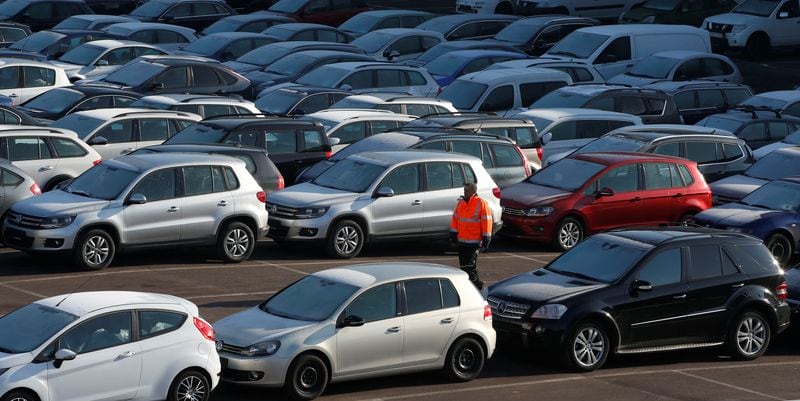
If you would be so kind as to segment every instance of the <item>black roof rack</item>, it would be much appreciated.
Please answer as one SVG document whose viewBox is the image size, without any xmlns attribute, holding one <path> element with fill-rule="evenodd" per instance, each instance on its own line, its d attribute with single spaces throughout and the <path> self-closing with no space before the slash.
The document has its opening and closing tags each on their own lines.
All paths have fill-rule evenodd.
<svg viewBox="0 0 800 401">
<path fill-rule="evenodd" d="M 723 112 L 731 110 L 736 111 L 740 111 L 748 113 L 751 113 L 751 119 L 758 119 L 757 112 L 770 112 L 775 114 L 776 118 L 782 118 L 783 109 L 778 109 L 765 106 L 739 105 L 732 105 L 724 104 L 719 107 Z"/>
<path fill-rule="evenodd" d="M 216 115 L 204 118 L 203 121 L 219 119 L 247 118 L 270 117 L 289 117 L 281 114 L 261 113 L 245 113 L 243 114 L 224 114 Z"/>
<path fill-rule="evenodd" d="M 125 117 L 133 115 L 146 114 L 157 113 L 161 112 L 166 113 L 173 113 L 177 114 L 181 116 L 190 117 L 191 115 L 190 113 L 182 111 L 171 110 L 157 109 L 146 109 L 146 110 L 126 112 L 121 113 L 114 116 L 115 117 Z"/>
<path fill-rule="evenodd" d="M 203 99 L 231 99 L 235 100 L 244 101 L 244 99 L 241 95 L 235 94 L 231 94 L 228 96 L 222 96 L 200 95 L 188 97 L 180 101 L 180 103 L 187 103 L 191 101 Z"/>
<path fill-rule="evenodd" d="M 479 115 L 486 116 L 490 117 L 497 116 L 497 114 L 493 112 L 482 112 L 460 111 L 454 112 L 441 112 L 428 114 L 418 117 L 417 120 L 431 117 L 446 116 L 452 116 L 473 115 Z"/>
</svg>

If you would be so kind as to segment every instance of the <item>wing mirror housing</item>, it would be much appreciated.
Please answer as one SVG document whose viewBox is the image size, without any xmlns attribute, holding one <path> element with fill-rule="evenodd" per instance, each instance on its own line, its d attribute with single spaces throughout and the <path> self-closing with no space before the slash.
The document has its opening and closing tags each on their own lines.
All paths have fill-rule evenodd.
<svg viewBox="0 0 800 401">
<path fill-rule="evenodd" d="M 73 360 L 75 359 L 77 355 L 74 351 L 67 349 L 61 349 L 57 351 L 56 350 L 54 364 L 55 368 L 60 368 L 64 361 Z"/>
<path fill-rule="evenodd" d="M 611 188 L 605 187 L 601 189 L 595 194 L 596 198 L 614 196 L 615 192 Z"/>
<path fill-rule="evenodd" d="M 95 136 L 87 143 L 90 145 L 107 145 L 108 141 L 105 137 L 101 136 Z"/>
<path fill-rule="evenodd" d="M 341 322 L 339 326 L 342 327 L 359 327 L 364 325 L 366 321 L 362 318 L 358 316 L 354 315 L 347 315 Z"/>
<path fill-rule="evenodd" d="M 652 291 L 653 288 L 651 283 L 647 281 L 641 280 L 635 280 L 632 284 L 631 289 L 633 293 L 648 292 Z"/>
<path fill-rule="evenodd" d="M 162 82 L 155 82 L 151 84 L 150 87 L 153 90 L 160 90 L 165 88 L 165 84 Z"/>
<path fill-rule="evenodd" d="M 143 204 L 147 203 L 147 199 L 144 195 L 139 193 L 134 193 L 136 194 L 131 195 L 126 203 L 129 204 Z"/>
<path fill-rule="evenodd" d="M 392 188 L 383 186 L 385 187 L 383 187 L 379 188 L 375 193 L 376 197 L 393 197 L 395 193 L 394 192 Z"/>
<path fill-rule="evenodd" d="M 339 144 L 341 141 L 341 139 L 336 137 L 330 137 L 329 140 L 329 144 L 332 146 Z"/>
</svg>

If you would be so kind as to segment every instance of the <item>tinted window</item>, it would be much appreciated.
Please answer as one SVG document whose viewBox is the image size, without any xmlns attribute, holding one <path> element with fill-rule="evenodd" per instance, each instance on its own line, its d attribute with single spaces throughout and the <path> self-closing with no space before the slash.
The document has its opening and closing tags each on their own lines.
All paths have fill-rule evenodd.
<svg viewBox="0 0 800 401">
<path fill-rule="evenodd" d="M 170 120 L 164 119 L 143 119 L 139 120 L 140 130 L 140 141 L 165 141 L 172 133 L 172 125 L 170 124 Z"/>
<path fill-rule="evenodd" d="M 211 166 L 195 166 L 193 167 L 184 167 L 183 170 L 185 196 L 191 196 L 205 194 L 213 193 L 213 187 L 211 170 Z"/>
<path fill-rule="evenodd" d="M 718 151 L 720 150 L 715 142 L 700 142 L 690 141 L 686 143 L 686 158 L 697 162 L 698 163 L 708 163 L 722 158 Z"/>
<path fill-rule="evenodd" d="M 694 181 L 694 179 L 686 166 L 682 164 L 677 165 L 684 183 L 686 187 L 687 186 L 691 185 Z"/>
<path fill-rule="evenodd" d="M 673 156 L 680 156 L 680 143 L 674 142 L 675 143 L 670 143 L 658 145 L 653 152 L 657 154 Z"/>
<path fill-rule="evenodd" d="M 303 131 L 304 151 L 309 152 L 315 152 L 324 151 L 324 147 L 326 143 L 324 140 L 325 136 L 324 132 L 318 131 Z"/>
<path fill-rule="evenodd" d="M 369 88 L 373 87 L 372 75 L 372 71 L 362 71 L 353 74 L 343 80 L 339 86 L 349 85 L 353 89 L 360 89 Z"/>
<path fill-rule="evenodd" d="M 369 123 L 371 127 L 371 132 L 373 135 L 397 128 L 402 123 L 398 121 L 370 121 Z"/>
<path fill-rule="evenodd" d="M 419 192 L 420 188 L 418 165 L 415 164 L 398 167 L 386 176 L 377 188 L 388 187 L 392 189 L 396 195 Z"/>
<path fill-rule="evenodd" d="M 695 102 L 695 93 L 692 91 L 686 91 L 674 95 L 674 100 L 678 109 L 681 110 L 691 109 L 696 107 Z"/>
<path fill-rule="evenodd" d="M 732 250 L 734 255 L 744 272 L 750 274 L 776 273 L 780 268 L 778 263 L 766 247 L 762 243 L 754 244 L 739 244 L 731 246 L 726 246 L 726 249 Z"/>
<path fill-rule="evenodd" d="M 78 354 L 81 354 L 128 343 L 132 341 L 132 317 L 129 311 L 113 313 L 98 317 L 83 323 L 71 329 L 59 339 L 59 349 L 68 349 Z"/>
<path fill-rule="evenodd" d="M 377 87 L 398 87 L 407 85 L 403 71 L 395 70 L 386 70 L 382 69 L 377 71 Z"/>
<path fill-rule="evenodd" d="M 18 161 L 42 159 L 46 159 L 51 157 L 49 149 L 44 141 L 39 138 L 33 137 L 15 137 L 11 138 L 7 138 L 9 158 L 12 161 Z"/>
<path fill-rule="evenodd" d="M 443 141 L 435 141 L 431 142 L 428 142 L 421 145 L 416 148 L 422 149 L 435 150 L 439 150 L 446 151 L 447 149 L 447 143 Z"/>
<path fill-rule="evenodd" d="M 615 128 L 616 127 L 610 127 L 609 121 L 603 120 L 585 120 L 583 121 L 577 121 L 576 128 L 575 128 L 580 137 L 584 139 L 591 138 L 598 138 Z"/>
<path fill-rule="evenodd" d="M 691 269 L 690 278 L 693 280 L 699 280 L 707 278 L 718 277 L 722 275 L 722 267 L 720 251 L 718 245 L 705 245 L 701 246 L 694 246 L 690 247 L 691 263 Z"/>
<path fill-rule="evenodd" d="M 139 327 L 139 334 L 140 338 L 147 338 L 167 333 L 180 327 L 186 319 L 186 315 L 181 313 L 162 311 L 138 311 Z"/>
<path fill-rule="evenodd" d="M 78 106 L 76 106 L 73 112 L 88 110 L 92 110 L 100 108 L 110 108 L 114 107 L 112 101 L 112 96 L 97 96 L 80 103 Z"/>
<path fill-rule="evenodd" d="M 725 143 L 727 144 L 723 144 L 723 148 L 726 160 L 734 160 L 739 158 L 743 156 L 744 154 L 740 146 L 733 144 L 729 144 Z"/>
<path fill-rule="evenodd" d="M 489 93 L 482 104 L 479 109 L 481 111 L 499 111 L 511 109 L 514 105 L 514 88 L 510 85 L 505 85 L 494 89 Z"/>
<path fill-rule="evenodd" d="M 222 167 L 218 166 L 214 166 L 212 169 L 212 174 L 213 192 L 222 192 L 226 190 L 225 179 L 223 174 Z M 243 157 L 236 157 L 242 159 L 251 159 L 244 155 Z M 249 170 L 250 165 L 248 165 L 245 167 Z"/>
<path fill-rule="evenodd" d="M 654 287 L 678 283 L 681 281 L 682 266 L 681 257 L 681 251 L 679 247 L 661 252 L 649 260 L 639 272 L 638 279 L 649 282 Z"/>
<path fill-rule="evenodd" d="M 33 87 L 42 87 L 55 85 L 55 70 L 47 68 L 25 66 L 23 68 L 25 83 L 24 87 L 28 88 Z"/>
<path fill-rule="evenodd" d="M 94 136 L 94 138 L 101 137 L 105 138 L 109 144 L 124 143 L 133 141 L 133 120 L 121 120 L 123 121 L 112 122 L 98 131 Z"/>
<path fill-rule="evenodd" d="M 206 118 L 214 116 L 221 115 L 237 114 L 235 109 L 231 106 L 223 105 L 204 105 L 203 108 L 204 112 L 203 116 Z"/>
<path fill-rule="evenodd" d="M 460 305 L 460 299 L 458 294 L 453 285 L 450 281 L 446 279 L 442 279 L 440 282 L 442 293 L 443 308 L 456 307 Z"/>
<path fill-rule="evenodd" d="M 725 104 L 725 101 L 720 90 L 702 90 L 697 92 L 698 98 L 698 107 L 703 108 L 707 108 L 716 107 Z"/>
<path fill-rule="evenodd" d="M 754 123 L 746 126 L 736 135 L 746 141 L 758 141 L 766 139 L 766 128 L 765 123 Z"/>
<path fill-rule="evenodd" d="M 81 147 L 71 140 L 67 139 L 61 138 L 50 137 L 50 141 L 59 157 L 63 158 L 70 157 L 82 157 L 88 153 Z"/>
<path fill-rule="evenodd" d="M 309 96 L 299 103 L 293 112 L 297 113 L 301 110 L 306 114 L 308 114 L 316 112 L 326 108 L 331 105 L 330 104 L 328 99 L 328 95 L 324 94 L 319 95 L 315 95 Z"/>
<path fill-rule="evenodd" d="M 566 86 L 566 82 L 558 81 L 559 82 L 530 83 L 520 84 L 521 102 L 522 107 L 528 107 L 545 95 L 561 87 Z"/>
<path fill-rule="evenodd" d="M 173 169 L 163 169 L 149 174 L 140 181 L 131 192 L 131 194 L 140 194 L 145 196 L 148 202 L 170 199 L 174 198 L 176 194 L 176 184 L 175 173 Z"/>
<path fill-rule="evenodd" d="M 165 89 L 177 88 L 184 88 L 188 87 L 188 67 L 179 67 L 175 68 L 171 68 L 157 76 L 156 81 L 157 82 L 163 83 Z"/>
<path fill-rule="evenodd" d="M 423 313 L 430 311 L 437 310 L 442 308 L 442 301 L 441 292 L 439 284 L 439 280 L 433 279 L 428 279 L 424 280 L 413 280 L 404 282 L 406 299 L 407 314 Z"/>
<path fill-rule="evenodd" d="M 393 284 L 385 284 L 368 290 L 356 298 L 345 310 L 345 316 L 357 316 L 365 320 L 365 322 L 371 322 L 396 317 L 397 311 L 396 286 Z"/>
<path fill-rule="evenodd" d="M 405 71 L 405 74 L 408 80 L 408 84 L 414 86 L 426 85 L 427 83 L 426 79 L 425 79 L 421 73 L 413 71 Z"/>
<path fill-rule="evenodd" d="M 477 141 L 452 141 L 452 152 L 463 153 L 474 156 L 480 159 L 484 159 L 482 151 L 481 143 Z"/>
<path fill-rule="evenodd" d="M 425 164 L 426 172 L 426 176 L 427 190 L 432 191 L 432 190 L 449 189 L 454 187 L 452 167 L 450 163 L 446 162 L 433 162 Z"/>
<path fill-rule="evenodd" d="M 225 178 L 228 190 L 233 190 L 239 188 L 239 181 L 237 177 L 231 168 L 226 166 L 225 168 L 224 166 Z"/>
<path fill-rule="evenodd" d="M 366 122 L 358 122 L 349 124 L 343 126 L 330 135 L 331 137 L 340 139 L 340 144 L 349 144 L 366 137 L 367 126 Z"/>
<path fill-rule="evenodd" d="M 587 108 L 603 110 L 608 111 L 614 111 L 614 101 L 613 97 L 607 96 L 602 96 L 588 101 L 582 108 Z"/>
<path fill-rule="evenodd" d="M 782 122 L 769 122 L 770 138 L 771 141 L 779 141 L 786 137 L 791 131 L 789 127 L 786 123 Z"/>
<path fill-rule="evenodd" d="M 266 146 L 268 153 L 274 154 L 289 153 L 293 153 L 297 152 L 296 134 L 294 130 L 281 131 L 277 130 L 274 130 L 266 132 Z"/>
<path fill-rule="evenodd" d="M 209 67 L 194 66 L 193 68 L 194 76 L 194 84 L 197 86 L 211 86 L 224 85 L 224 83 L 215 72 L 215 70 Z"/>
<path fill-rule="evenodd" d="M 629 164 L 615 168 L 602 175 L 597 182 L 597 189 L 610 188 L 616 193 L 630 192 L 638 189 L 638 164 Z"/>
<path fill-rule="evenodd" d="M 523 165 L 522 157 L 514 146 L 508 145 L 490 144 L 489 147 L 491 148 L 494 158 L 494 165 L 502 167 L 518 167 Z"/>
<path fill-rule="evenodd" d="M 644 99 L 642 98 L 631 96 L 622 96 L 618 98 L 619 104 L 618 111 L 624 113 L 635 115 L 641 115 L 646 114 L 647 108 L 644 102 Z"/>
<path fill-rule="evenodd" d="M 0 89 L 10 89 L 22 87 L 19 83 L 19 67 L 7 67 L 5 68 L 0 68 Z"/>
<path fill-rule="evenodd" d="M 612 41 L 601 53 L 594 62 L 594 64 L 611 63 L 619 61 L 628 60 L 631 58 L 631 54 L 630 37 L 626 36 L 622 36 Z M 558 44 L 555 48 L 559 48 Z"/>
<path fill-rule="evenodd" d="M 729 90 L 725 90 L 723 91 L 727 100 L 727 104 L 738 104 L 744 100 L 752 96 L 752 94 L 749 90 L 745 89 L 731 89 Z"/>
<path fill-rule="evenodd" d="M 0 174 L 2 178 L 0 181 L 1 185 L 7 187 L 16 187 L 24 181 L 24 178 L 10 171 L 4 169 L 0 169 Z"/>
<path fill-rule="evenodd" d="M 669 163 L 644 163 L 643 165 L 645 177 L 645 189 L 650 190 L 655 189 L 672 188 L 672 181 Z"/>
<path fill-rule="evenodd" d="M 0 118 L 2 118 L 2 123 L 5 124 L 15 125 L 19 125 L 21 122 L 20 118 L 16 115 L 8 111 L 4 110 L 0 110 L 3 113 L 0 113 Z"/>
</svg>

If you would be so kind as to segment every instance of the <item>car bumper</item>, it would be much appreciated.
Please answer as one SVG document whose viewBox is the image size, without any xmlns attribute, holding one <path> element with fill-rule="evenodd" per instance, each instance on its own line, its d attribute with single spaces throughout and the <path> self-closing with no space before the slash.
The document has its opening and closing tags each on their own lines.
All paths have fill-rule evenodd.
<svg viewBox="0 0 800 401">
<path fill-rule="evenodd" d="M 566 329 L 565 323 L 560 320 L 541 320 L 517 321 L 493 317 L 493 326 L 497 334 L 497 339 L 499 343 L 514 345 L 521 345 L 526 348 L 536 351 L 557 351 L 561 349 Z"/>
<path fill-rule="evenodd" d="M 552 240 L 555 229 L 556 220 L 550 216 L 544 217 L 526 217 L 511 215 L 504 213 L 502 218 L 503 228 L 499 233 L 500 235 L 513 238 L 531 240 L 539 242 L 548 242 Z"/>
<path fill-rule="evenodd" d="M 746 38 L 740 38 L 739 35 L 733 35 L 729 33 L 713 32 L 709 32 L 710 39 L 712 50 L 716 51 L 735 50 L 741 50 L 746 44 Z"/>
<path fill-rule="evenodd" d="M 327 217 L 323 217 L 310 219 L 289 219 L 270 216 L 268 223 L 270 228 L 267 235 L 271 238 L 280 240 L 299 241 L 319 241 L 325 239 L 331 219 Z"/>
<path fill-rule="evenodd" d="M 776 308 L 777 316 L 777 326 L 776 333 L 780 333 L 784 331 L 789 327 L 790 323 L 792 317 L 797 317 L 797 305 L 794 305 L 794 310 L 788 302 L 784 302 Z"/>
<path fill-rule="evenodd" d="M 246 357 L 230 353 L 220 352 L 220 359 L 222 367 L 221 379 L 225 382 L 258 386 L 275 387 L 279 387 L 284 385 L 286 373 L 291 362 L 291 359 L 284 359 L 274 355 L 266 357 Z"/>
<path fill-rule="evenodd" d="M 55 229 L 32 229 L 15 225 L 7 221 L 2 227 L 4 241 L 6 245 L 12 248 L 25 251 L 42 252 L 60 252 L 72 250 L 75 232 L 75 228 L 71 225 L 66 227 Z"/>
</svg>

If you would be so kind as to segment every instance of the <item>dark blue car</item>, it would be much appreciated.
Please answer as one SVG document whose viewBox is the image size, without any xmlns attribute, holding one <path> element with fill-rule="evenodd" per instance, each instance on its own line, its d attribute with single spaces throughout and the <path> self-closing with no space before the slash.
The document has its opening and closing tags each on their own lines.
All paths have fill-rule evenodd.
<svg viewBox="0 0 800 401">
<path fill-rule="evenodd" d="M 694 216 L 695 223 L 705 226 L 750 234 L 762 239 L 779 263 L 784 264 L 797 252 L 800 235 L 800 177 L 790 177 L 766 183 L 739 201 L 708 209 Z"/>
<path fill-rule="evenodd" d="M 788 297 L 787 301 L 792 311 L 792 319 L 800 318 L 800 265 L 795 265 L 794 267 L 785 271 L 785 277 L 788 287 Z"/>
<path fill-rule="evenodd" d="M 423 65 L 434 78 L 441 87 L 447 86 L 460 76 L 465 74 L 482 70 L 495 63 L 511 60 L 529 58 L 525 55 L 520 53 L 514 52 L 494 50 L 458 50 L 444 54 Z"/>
</svg>

